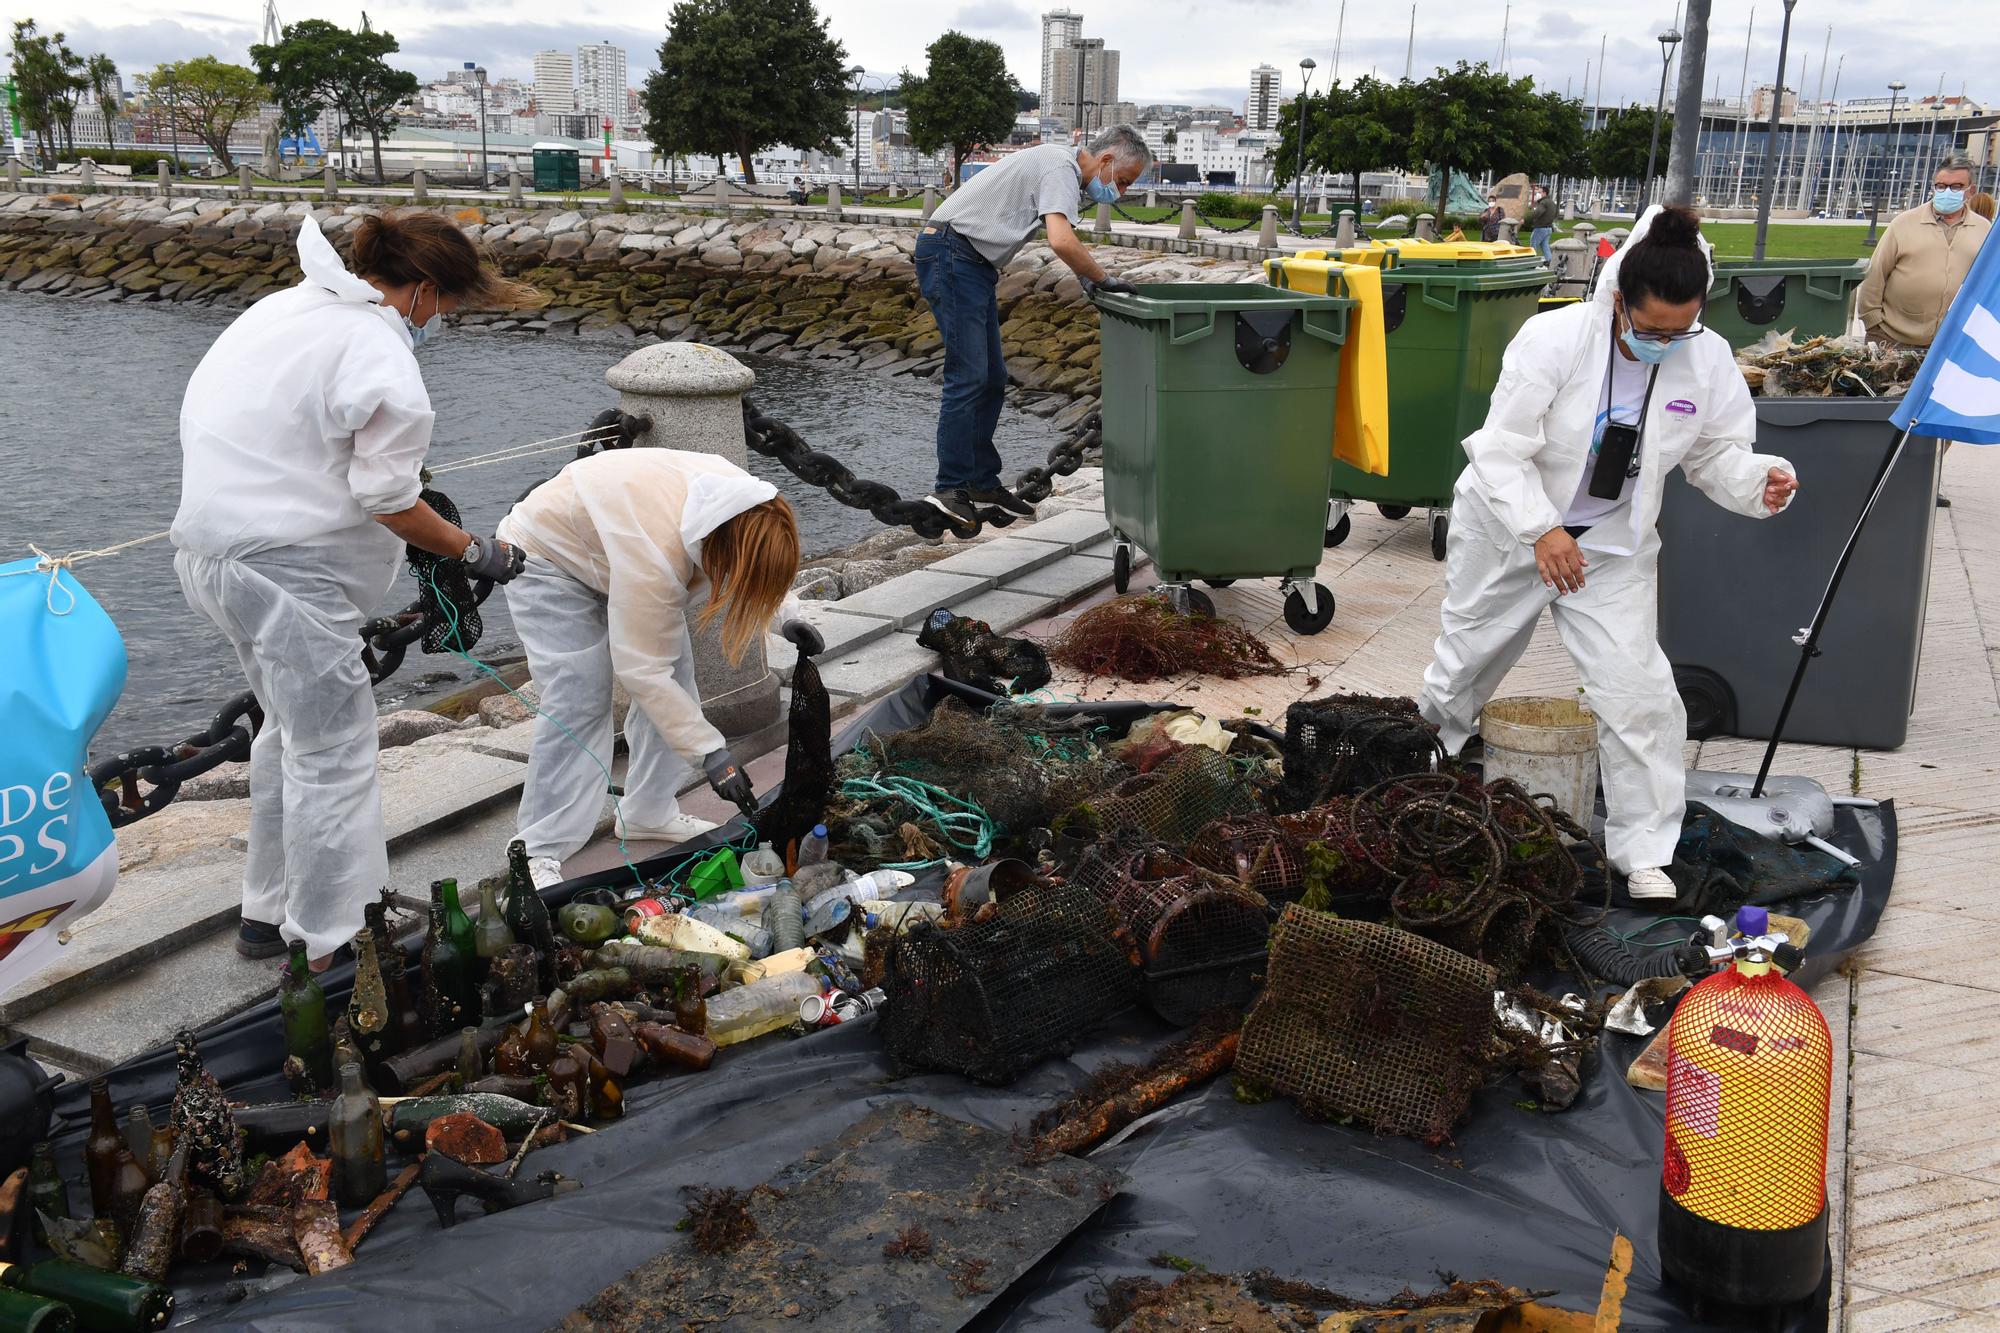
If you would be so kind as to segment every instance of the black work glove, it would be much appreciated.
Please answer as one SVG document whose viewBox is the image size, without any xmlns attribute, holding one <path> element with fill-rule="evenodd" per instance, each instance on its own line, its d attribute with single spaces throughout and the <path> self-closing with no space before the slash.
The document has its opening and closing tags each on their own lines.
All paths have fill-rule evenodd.
<svg viewBox="0 0 2000 1333">
<path fill-rule="evenodd" d="M 750 781 L 727 747 L 709 753 L 704 759 L 703 767 L 709 784 L 718 796 L 746 812 L 754 810 L 755 794 Z"/>
<path fill-rule="evenodd" d="M 808 657 L 815 657 L 826 650 L 822 634 L 812 625 L 803 619 L 792 619 L 785 622 L 781 629 L 781 636 L 798 648 Z"/>
<path fill-rule="evenodd" d="M 1132 283 L 1114 275 L 1106 275 L 1103 279 L 1084 283 L 1086 293 L 1090 295 L 1103 294 L 1136 294 L 1137 289 Z"/>
<path fill-rule="evenodd" d="M 476 553 L 472 559 L 465 561 L 470 577 L 487 579 L 496 584 L 503 584 L 512 580 L 524 568 L 526 556 L 524 551 L 501 541 L 497 538 L 478 539 Z"/>
</svg>

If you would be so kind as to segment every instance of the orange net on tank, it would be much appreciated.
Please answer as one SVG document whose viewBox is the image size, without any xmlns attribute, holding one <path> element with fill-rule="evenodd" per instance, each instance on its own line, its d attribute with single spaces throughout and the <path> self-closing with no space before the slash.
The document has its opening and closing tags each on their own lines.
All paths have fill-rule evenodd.
<svg viewBox="0 0 2000 1333">
<path fill-rule="evenodd" d="M 1833 1045 L 1823 1015 L 1805 992 L 1772 969 L 1757 974 L 1739 965 L 1702 981 L 1683 998 L 1668 1026 L 1667 1099 L 1663 1184 L 1667 1194 L 1689 1212 L 1720 1225 L 1758 1231 L 1786 1230 L 1812 1222 L 1823 1211 Z"/>
</svg>

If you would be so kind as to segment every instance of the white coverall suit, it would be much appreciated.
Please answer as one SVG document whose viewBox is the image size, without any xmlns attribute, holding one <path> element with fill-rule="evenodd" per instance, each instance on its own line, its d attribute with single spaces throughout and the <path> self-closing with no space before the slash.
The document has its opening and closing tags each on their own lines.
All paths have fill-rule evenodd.
<svg viewBox="0 0 2000 1333">
<path fill-rule="evenodd" d="M 1667 471 L 1678 465 L 1691 483 L 1723 508 L 1751 517 L 1767 517 L 1763 499 L 1769 469 L 1792 470 L 1783 458 L 1753 453 L 1755 407 L 1725 338 L 1712 331 L 1678 346 L 1659 367 L 1639 445 L 1639 473 L 1628 503 L 1577 539 L 1588 563 L 1583 589 L 1561 596 L 1540 577 L 1533 548 L 1537 538 L 1562 525 L 1592 456 L 1593 435 L 1605 387 L 1619 260 L 1650 227 L 1651 211 L 1600 275 L 1594 299 L 1532 317 L 1508 346 L 1485 424 L 1463 441 L 1468 463 L 1456 485 L 1447 554 L 1447 589 L 1433 662 L 1426 672 L 1419 708 L 1454 754 L 1478 728 L 1481 711 L 1525 649 L 1544 608 L 1552 608 L 1558 633 L 1581 677 L 1585 699 L 1598 720 L 1607 859 L 1622 873 L 1670 864 L 1685 810 L 1685 712 L 1657 636 L 1657 521 Z"/>
<path fill-rule="evenodd" d="M 388 592 L 404 547 L 374 516 L 406 511 L 416 503 L 434 419 L 403 320 L 372 285 L 349 273 L 309 216 L 298 234 L 302 283 L 258 302 L 221 333 L 190 378 L 181 413 L 183 492 L 171 532 L 183 594 L 228 637 L 266 717 L 251 750 L 249 851 L 244 875 L 243 915 L 306 945 L 310 957 L 328 955 L 363 926 L 362 909 L 388 882 L 377 766 L 377 707 L 361 654 L 358 627 Z"/>
<path fill-rule="evenodd" d="M 661 829 L 679 812 L 677 790 L 688 771 L 727 740 L 702 714 L 694 675 L 690 624 L 711 591 L 701 565 L 701 542 L 724 522 L 777 495 L 776 487 L 713 455 L 646 447 L 603 452 L 571 463 L 520 501 L 498 527 L 499 537 L 527 553 L 526 567 L 504 590 L 540 699 L 516 831 L 531 858 L 566 859 L 588 844 L 603 810 L 614 743 L 612 685 L 623 684 L 632 702 L 624 726 L 630 756 L 619 811 L 626 829 Z M 772 623 L 773 630 L 795 616 L 797 603 L 788 596 Z"/>
</svg>

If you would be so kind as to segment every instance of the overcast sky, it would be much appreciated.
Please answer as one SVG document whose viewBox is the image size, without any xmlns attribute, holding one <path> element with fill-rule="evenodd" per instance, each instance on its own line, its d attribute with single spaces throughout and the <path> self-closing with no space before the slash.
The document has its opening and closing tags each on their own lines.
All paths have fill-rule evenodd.
<svg viewBox="0 0 2000 1333">
<path fill-rule="evenodd" d="M 1217 102 L 1242 107 L 1251 66 L 1264 61 L 1285 71 L 1287 93 L 1295 89 L 1300 58 L 1316 59 L 1315 87 L 1323 85 L 1333 61 L 1341 0 L 1144 0 L 1140 3 L 1070 0 L 1084 16 L 1084 32 L 1122 51 L 1121 94 L 1128 101 Z M 628 47 L 635 86 L 653 66 L 669 5 L 660 0 L 577 0 L 560 6 L 525 0 L 278 0 L 283 22 L 316 16 L 354 27 L 365 3 L 371 22 L 400 38 L 404 65 L 426 79 L 474 59 L 499 76 L 527 77 L 533 51 L 607 39 Z M 1824 84 L 1830 97 L 1841 58 L 1840 96 L 1881 95 L 1888 80 L 1901 78 L 1916 98 L 1944 86 L 2000 105 L 2000 29 L 1991 0 L 1932 0 L 1911 7 L 1908 20 L 1883 0 L 1802 0 L 1795 12 L 1788 83 L 1811 96 L 1820 83 L 1821 52 L 1831 24 L 1832 42 Z M 1598 84 L 1600 38 L 1610 39 L 1602 86 L 1606 101 L 1653 101 L 1661 72 L 1655 35 L 1675 18 L 1673 0 L 1587 6 L 1550 0 L 1516 0 L 1508 27 L 1508 69 L 1579 97 Z M 192 7 L 142 0 L 0 0 L 0 18 L 35 17 L 45 29 L 62 28 L 79 50 L 105 50 L 130 74 L 164 60 L 203 54 L 244 61 L 261 22 L 261 0 L 196 0 Z M 1023 86 L 1037 87 L 1040 5 L 1001 0 L 819 0 L 851 59 L 890 79 L 903 67 L 921 69 L 927 43 L 950 26 L 1000 43 Z M 1499 61 L 1506 5 L 1485 0 L 1418 0 L 1414 54 L 1416 76 L 1458 59 Z M 1402 76 L 1410 30 L 1408 0 L 1352 0 L 1346 16 L 1339 74 Z M 1744 73 L 1747 2 L 1715 0 L 1706 84 L 1734 98 Z M 1748 50 L 1750 85 L 1770 80 L 1776 68 L 1781 2 L 1761 0 Z"/>
</svg>

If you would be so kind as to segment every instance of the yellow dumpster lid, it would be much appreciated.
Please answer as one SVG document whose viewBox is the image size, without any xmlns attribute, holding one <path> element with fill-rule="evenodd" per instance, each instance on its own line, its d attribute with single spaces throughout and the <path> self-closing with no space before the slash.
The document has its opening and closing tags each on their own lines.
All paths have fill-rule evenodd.
<svg viewBox="0 0 2000 1333">
<path fill-rule="evenodd" d="M 1399 239 L 1383 242 L 1385 246 L 1394 250 L 1400 260 L 1433 262 L 1440 261 L 1458 262 L 1483 261 L 1531 256 L 1537 253 L 1530 247 L 1500 242 L 1462 241 L 1424 241 Z"/>
</svg>

